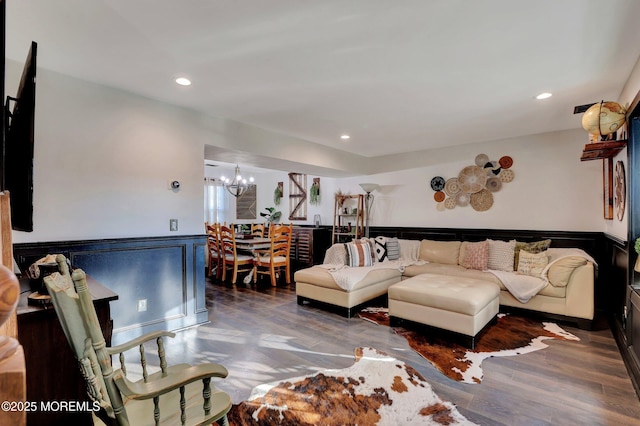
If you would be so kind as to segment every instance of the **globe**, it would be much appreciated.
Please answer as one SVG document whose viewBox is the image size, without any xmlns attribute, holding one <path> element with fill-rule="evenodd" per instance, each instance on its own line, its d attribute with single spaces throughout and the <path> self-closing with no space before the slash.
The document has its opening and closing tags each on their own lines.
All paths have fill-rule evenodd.
<svg viewBox="0 0 640 426">
<path fill-rule="evenodd" d="M 587 132 L 593 135 L 608 135 L 613 133 L 619 129 L 624 124 L 626 117 L 626 111 L 620 104 L 611 101 L 607 101 L 594 104 L 585 112 L 582 118 L 582 126 Z"/>
</svg>

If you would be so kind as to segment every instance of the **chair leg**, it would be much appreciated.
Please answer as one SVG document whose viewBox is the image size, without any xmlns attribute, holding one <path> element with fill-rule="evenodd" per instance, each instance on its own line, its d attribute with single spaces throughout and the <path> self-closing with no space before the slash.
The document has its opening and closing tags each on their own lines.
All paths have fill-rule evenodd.
<svg viewBox="0 0 640 426">
<path fill-rule="evenodd" d="M 223 261 L 222 264 L 222 279 L 221 277 L 222 282 L 225 282 L 226 280 L 226 269 L 227 271 L 226 261 Z"/>
<path fill-rule="evenodd" d="M 285 267 L 285 276 L 286 282 L 289 286 L 290 282 L 290 265 L 288 262 Z"/>
<path fill-rule="evenodd" d="M 238 267 L 237 263 L 234 262 L 233 269 L 232 284 L 235 285 L 237 280 Z"/>
<path fill-rule="evenodd" d="M 273 263 L 270 267 L 271 283 L 271 285 L 275 287 L 276 285 L 276 280 L 275 269 L 273 265 Z"/>
<path fill-rule="evenodd" d="M 252 273 L 253 275 L 253 281 L 255 285 L 257 282 L 257 263 L 255 262 L 254 261 Z"/>
</svg>

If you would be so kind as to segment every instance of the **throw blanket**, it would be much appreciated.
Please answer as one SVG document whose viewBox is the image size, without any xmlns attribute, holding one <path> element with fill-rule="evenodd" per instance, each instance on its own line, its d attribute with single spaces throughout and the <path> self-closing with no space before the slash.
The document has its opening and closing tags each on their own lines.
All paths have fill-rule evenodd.
<svg viewBox="0 0 640 426">
<path fill-rule="evenodd" d="M 547 285 L 549 284 L 548 277 L 549 268 L 555 263 L 565 258 L 575 256 L 582 257 L 591 262 L 596 266 L 598 265 L 593 258 L 581 249 L 563 248 L 550 248 L 547 252 L 549 256 L 549 262 L 543 271 L 540 277 L 535 277 L 511 272 L 492 270 L 487 271 L 495 275 L 504 285 L 514 297 L 522 303 L 526 303 Z"/>
<path fill-rule="evenodd" d="M 424 261 L 404 260 L 396 260 L 392 261 L 387 261 L 376 263 L 372 266 L 358 267 L 352 267 L 341 264 L 326 264 L 318 265 L 316 266 L 326 269 L 330 273 L 336 284 L 344 290 L 350 292 L 356 284 L 363 280 L 369 272 L 378 269 L 396 269 L 402 273 L 405 267 L 411 265 L 425 263 Z"/>
</svg>

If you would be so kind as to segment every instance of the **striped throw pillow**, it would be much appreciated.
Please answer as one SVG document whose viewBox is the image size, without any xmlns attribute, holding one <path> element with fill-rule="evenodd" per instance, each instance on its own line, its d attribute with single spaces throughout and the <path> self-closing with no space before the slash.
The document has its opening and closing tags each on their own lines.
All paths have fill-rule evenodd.
<svg viewBox="0 0 640 426">
<path fill-rule="evenodd" d="M 369 266 L 373 266 L 373 258 L 372 260 L 370 245 L 366 243 L 345 243 L 345 247 L 347 252 L 347 265 L 352 267 Z"/>
</svg>

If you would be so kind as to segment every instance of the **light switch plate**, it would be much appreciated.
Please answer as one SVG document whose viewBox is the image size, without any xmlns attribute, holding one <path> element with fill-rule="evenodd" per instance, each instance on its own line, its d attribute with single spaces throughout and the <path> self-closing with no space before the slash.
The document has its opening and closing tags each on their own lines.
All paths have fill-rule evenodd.
<svg viewBox="0 0 640 426">
<path fill-rule="evenodd" d="M 170 231 L 178 231 L 178 219 L 170 219 Z"/>
</svg>

